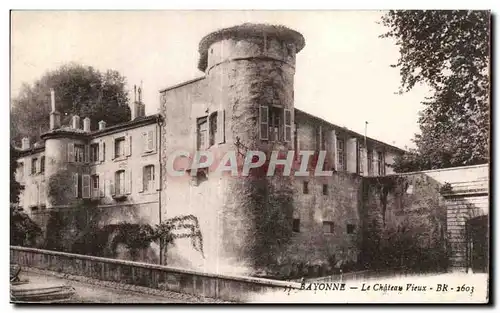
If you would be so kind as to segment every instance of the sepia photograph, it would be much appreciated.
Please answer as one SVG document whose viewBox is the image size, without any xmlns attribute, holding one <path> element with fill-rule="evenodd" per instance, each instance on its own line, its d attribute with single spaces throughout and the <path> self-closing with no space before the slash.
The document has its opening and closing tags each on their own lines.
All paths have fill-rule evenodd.
<svg viewBox="0 0 500 313">
<path fill-rule="evenodd" d="M 241 10 L 237 11 L 167 10 L 10 10 L 10 303 L 17 305 L 46 303 L 189 304 L 303 303 L 310 304 L 435 303 L 490 304 L 490 236 L 491 10 Z"/>
</svg>

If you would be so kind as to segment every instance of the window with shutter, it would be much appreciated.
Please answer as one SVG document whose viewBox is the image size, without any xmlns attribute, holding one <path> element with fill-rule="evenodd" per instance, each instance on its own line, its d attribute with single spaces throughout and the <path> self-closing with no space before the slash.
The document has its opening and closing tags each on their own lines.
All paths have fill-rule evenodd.
<svg viewBox="0 0 500 313">
<path fill-rule="evenodd" d="M 90 175 L 88 175 L 84 174 L 83 176 L 82 174 L 82 198 L 86 199 L 90 198 L 91 192 L 91 184 Z"/>
<path fill-rule="evenodd" d="M 198 118 L 197 121 L 197 150 L 206 149 L 208 145 L 208 126 L 207 117 L 202 117 L 204 118 Z"/>
<path fill-rule="evenodd" d="M 100 144 L 96 143 L 90 145 L 90 162 L 94 163 L 100 161 L 100 152 L 99 150 Z"/>
<path fill-rule="evenodd" d="M 119 138 L 116 138 L 114 144 L 114 158 L 117 158 L 125 155 L 125 145 L 126 145 L 124 136 Z"/>
<path fill-rule="evenodd" d="M 153 165 L 148 165 L 143 168 L 142 178 L 143 180 L 142 184 L 142 188 L 144 191 L 148 191 L 150 192 L 155 190 L 156 188 L 156 177 L 155 166 Z"/>
<path fill-rule="evenodd" d="M 269 126 L 269 110 L 268 106 L 263 106 L 263 105 L 259 107 L 259 114 L 260 134 L 260 139 L 263 140 L 269 140 L 268 128 Z"/>
<path fill-rule="evenodd" d="M 85 162 L 85 156 L 87 151 L 89 151 L 85 148 L 88 146 L 79 144 L 74 144 L 73 147 L 74 158 L 74 162 L 78 163 L 82 163 Z"/>
<path fill-rule="evenodd" d="M 38 161 L 37 163 L 37 158 L 32 158 L 31 163 L 31 174 L 34 175 L 38 172 L 37 165 Z"/>
<path fill-rule="evenodd" d="M 125 188 L 126 184 L 125 177 L 125 172 L 124 170 L 120 170 L 115 173 L 115 177 L 113 195 L 121 195 L 125 194 Z"/>
<path fill-rule="evenodd" d="M 292 137 L 292 120 L 291 111 L 287 109 L 285 109 L 284 112 L 285 117 L 284 120 L 284 141 L 287 142 L 291 142 L 292 140 L 291 135 Z"/>
</svg>

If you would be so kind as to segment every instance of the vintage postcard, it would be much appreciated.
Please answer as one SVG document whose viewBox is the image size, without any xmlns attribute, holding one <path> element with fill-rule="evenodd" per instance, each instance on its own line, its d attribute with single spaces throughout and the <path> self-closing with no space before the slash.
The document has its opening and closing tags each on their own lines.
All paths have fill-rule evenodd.
<svg viewBox="0 0 500 313">
<path fill-rule="evenodd" d="M 339 11 L 15 11 L 11 11 L 10 186 L 10 290 L 12 303 L 490 303 L 490 227 L 489 212 L 491 11 Z"/>
</svg>

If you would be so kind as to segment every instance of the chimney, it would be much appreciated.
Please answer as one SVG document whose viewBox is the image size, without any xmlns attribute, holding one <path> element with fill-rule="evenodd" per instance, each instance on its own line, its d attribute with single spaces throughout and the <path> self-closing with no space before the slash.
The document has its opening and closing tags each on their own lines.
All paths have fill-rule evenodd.
<svg viewBox="0 0 500 313">
<path fill-rule="evenodd" d="M 23 139 L 22 137 L 22 147 L 21 145 L 22 150 L 26 150 L 30 148 L 30 141 L 28 137 L 24 137 Z"/>
<path fill-rule="evenodd" d="M 98 124 L 98 129 L 101 130 L 105 129 L 106 127 L 106 122 L 101 120 Z"/>
<path fill-rule="evenodd" d="M 54 89 L 51 88 L 50 90 L 51 96 L 51 112 L 56 112 L 55 103 L 55 94 Z"/>
<path fill-rule="evenodd" d="M 91 124 L 90 118 L 86 117 L 83 121 L 83 129 L 85 132 L 89 132 L 91 131 L 91 127 L 89 126 L 91 126 L 90 122 Z"/>
<path fill-rule="evenodd" d="M 135 120 L 136 118 L 140 117 L 140 107 L 141 107 L 139 102 L 136 101 L 132 103 L 131 112 L 131 120 Z"/>
<path fill-rule="evenodd" d="M 79 129 L 80 125 L 80 119 L 78 115 L 74 115 L 72 118 L 72 128 L 75 129 Z"/>
<path fill-rule="evenodd" d="M 53 130 L 58 128 L 61 126 L 60 119 L 60 114 L 61 113 L 57 112 L 55 105 L 55 94 L 53 89 L 50 89 L 51 97 L 51 104 L 50 123 L 50 129 Z"/>
</svg>

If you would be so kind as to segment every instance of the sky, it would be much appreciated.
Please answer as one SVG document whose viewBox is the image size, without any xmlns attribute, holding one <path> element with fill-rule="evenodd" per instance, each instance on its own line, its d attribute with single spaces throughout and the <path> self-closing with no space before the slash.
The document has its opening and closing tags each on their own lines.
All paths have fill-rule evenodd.
<svg viewBox="0 0 500 313">
<path fill-rule="evenodd" d="M 198 56 L 198 44 L 202 37 L 215 30 L 248 22 L 277 24 L 284 25 L 302 33 L 307 44 L 297 57 L 295 80 L 295 107 L 333 123 L 363 134 L 368 121 L 367 136 L 401 147 L 415 147 L 411 140 L 419 130 L 417 120 L 419 111 L 424 107 L 420 104 L 430 93 L 426 86 L 417 86 L 411 91 L 402 95 L 397 94 L 400 83 L 399 70 L 389 66 L 397 62 L 399 51 L 393 40 L 379 38 L 387 29 L 378 23 L 383 12 L 379 11 L 31 11 L 13 11 L 11 17 L 11 97 L 16 97 L 23 82 L 31 84 L 48 71 L 70 62 L 74 62 L 94 67 L 103 71 L 110 69 L 117 70 L 127 78 L 129 92 L 142 81 L 146 114 L 158 113 L 160 89 L 203 75 L 197 68 Z"/>
</svg>

